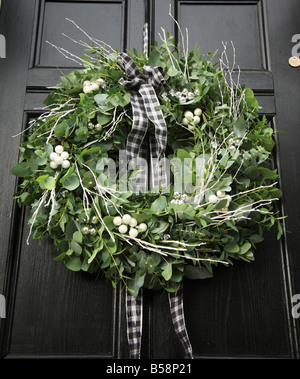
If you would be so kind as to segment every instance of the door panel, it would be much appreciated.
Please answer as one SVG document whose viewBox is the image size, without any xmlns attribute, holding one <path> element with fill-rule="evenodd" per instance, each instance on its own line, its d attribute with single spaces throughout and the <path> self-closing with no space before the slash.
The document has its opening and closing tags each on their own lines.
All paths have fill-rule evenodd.
<svg viewBox="0 0 300 379">
<path fill-rule="evenodd" d="M 287 357 L 297 355 L 297 345 L 293 321 L 290 317 L 290 285 L 287 281 L 286 263 L 287 251 L 284 245 L 284 239 L 276 241 L 276 231 L 273 230 L 257 248 L 256 259 L 251 265 L 239 263 L 228 269 L 220 268 L 215 270 L 215 279 L 195 282 L 187 280 L 184 282 L 185 292 L 185 311 L 188 329 L 196 357 L 275 357 Z M 172 5 L 172 13 L 178 21 L 184 34 L 188 27 L 189 49 L 193 49 L 196 43 L 201 53 L 213 52 L 218 49 L 217 59 L 223 50 L 222 42 L 227 43 L 228 58 L 231 65 L 233 61 L 231 40 L 235 50 L 235 67 L 240 69 L 240 82 L 253 89 L 261 107 L 261 114 L 266 114 L 273 129 L 276 124 L 276 95 L 274 87 L 274 75 L 270 52 L 269 20 L 271 10 L 269 1 L 189 1 L 173 0 Z M 161 307 L 161 298 L 154 298 L 152 319 L 153 331 L 153 357 L 158 358 L 163 350 L 167 357 L 180 356 L 180 349 L 169 353 L 167 346 L 160 336 L 162 331 L 157 326 L 162 316 Z M 177 40 L 181 38 L 171 17 L 161 25 L 162 19 L 159 13 L 160 4 L 156 3 L 157 8 L 153 14 L 158 16 L 158 22 L 154 17 L 155 32 L 157 37 L 162 26 L 177 36 Z M 276 167 L 280 158 L 279 148 L 274 154 L 273 163 Z M 177 339 L 171 329 L 167 337 Z M 169 10 L 164 1 L 165 13 Z M 277 42 L 272 40 L 273 47 Z M 284 207 L 281 202 L 278 207 Z"/>
<path fill-rule="evenodd" d="M 7 244 L 8 248 L 3 255 L 2 273 L 6 275 L 3 292 L 9 298 L 7 320 L 2 320 L 4 325 L 1 331 L 1 356 L 9 357 L 80 356 L 103 358 L 121 357 L 128 347 L 122 342 L 124 331 L 124 302 L 120 295 L 120 288 L 113 289 L 110 283 L 87 274 L 71 272 L 52 259 L 58 255 L 49 238 L 45 238 L 40 245 L 30 238 L 27 243 L 29 231 L 26 220 L 28 210 L 20 210 L 11 202 L 15 186 L 11 183 L 8 200 L 8 209 L 13 209 L 11 220 L 11 237 Z M 14 2 L 4 2 L 3 13 L 9 19 L 25 13 L 27 18 L 17 31 L 9 31 L 15 46 L 23 34 L 26 36 L 24 50 L 20 48 L 19 54 L 25 54 L 24 61 L 20 62 L 19 69 L 23 79 L 20 84 L 19 114 L 15 114 L 13 109 L 8 109 L 6 115 L 9 127 L 13 124 L 15 128 L 0 129 L 4 137 L 11 139 L 13 134 L 17 135 L 28 126 L 30 119 L 42 113 L 43 102 L 49 91 L 48 87 L 58 84 L 61 74 L 80 67 L 75 62 L 67 60 L 45 41 L 47 40 L 79 56 L 85 53 L 84 49 L 61 35 L 62 31 L 77 41 L 86 36 L 64 18 L 69 17 L 95 38 L 102 39 L 113 45 L 115 49 L 123 50 L 132 45 L 142 49 L 143 43 L 142 31 L 145 20 L 144 4 L 135 0 L 110 2 L 104 1 L 39 1 L 29 0 L 15 6 Z M 19 144 L 23 136 L 19 135 L 14 141 L 13 161 L 17 161 Z M 7 73 L 15 86 L 13 67 L 7 66 Z M 3 176 L 13 179 L 9 173 L 14 163 L 10 162 Z M 18 59 L 7 62 L 17 64 Z M 5 122 L 2 116 L 1 125 Z"/>
<path fill-rule="evenodd" d="M 281 170 L 284 195 L 278 206 L 281 211 L 288 214 L 287 228 L 294 233 L 285 235 L 281 241 L 276 241 L 276 229 L 268 234 L 264 242 L 258 246 L 255 263 L 236 263 L 233 267 L 216 269 L 213 279 L 184 282 L 184 296 L 186 323 L 196 358 L 215 357 L 260 357 L 293 358 L 298 357 L 297 335 L 298 321 L 291 317 L 291 295 L 300 291 L 298 275 L 299 259 L 297 255 L 299 211 L 295 205 L 299 172 L 297 166 L 299 133 L 295 127 L 300 116 L 296 93 L 299 83 L 299 72 L 286 66 L 292 46 L 289 43 L 300 15 L 300 8 L 296 0 L 286 0 L 283 7 L 281 0 L 225 1 L 137 0 L 95 1 L 3 0 L 0 25 L 0 33 L 7 37 L 7 58 L 0 60 L 0 81 L 4 95 L 0 102 L 0 124 L 1 158 L 5 165 L 0 166 L 0 173 L 3 180 L 3 200 L 0 205 L 2 239 L 0 259 L 0 287 L 7 300 L 7 319 L 1 319 L 1 357 L 69 357 L 128 358 L 124 309 L 124 295 L 120 288 L 112 289 L 110 283 L 83 273 L 73 273 L 52 259 L 57 255 L 50 240 L 46 238 L 40 246 L 31 239 L 27 245 L 28 228 L 26 221 L 27 210 L 18 209 L 12 199 L 16 183 L 9 170 L 17 162 L 20 137 L 11 138 L 27 126 L 30 119 L 39 113 L 50 86 L 58 84 L 61 74 L 79 68 L 78 64 L 62 57 L 46 40 L 79 56 L 85 52 L 83 47 L 64 37 L 63 33 L 76 40 L 90 41 L 65 17 L 71 19 L 90 35 L 111 44 L 113 48 L 122 50 L 135 48 L 142 52 L 143 44 L 143 24 L 149 22 L 150 43 L 158 39 L 161 26 L 178 37 L 174 22 L 168 15 L 170 3 L 174 15 L 184 29 L 189 29 L 189 50 L 197 43 L 200 53 L 223 51 L 222 43 L 227 41 L 228 55 L 232 60 L 231 40 L 235 46 L 236 63 L 241 69 L 240 81 L 253 89 L 262 108 L 261 113 L 267 115 L 271 126 L 288 133 L 279 137 L 273 163 Z M 142 352 L 142 358 L 183 358 L 183 352 L 173 328 L 166 293 L 145 291 L 144 306 Z"/>
<path fill-rule="evenodd" d="M 60 1 L 39 0 L 31 2 L 35 5 L 34 26 L 31 49 L 30 67 L 27 78 L 27 90 L 48 87 L 58 82 L 62 72 L 66 73 L 80 67 L 75 58 L 69 55 L 69 58 L 74 58 L 75 60 L 69 59 L 57 51 L 53 45 L 60 47 L 79 57 L 86 53 L 86 47 L 82 46 L 80 42 L 91 45 L 90 37 L 103 41 L 111 46 L 116 50 L 123 51 L 134 47 L 141 51 L 143 47 L 143 37 L 142 32 L 145 21 L 145 9 L 143 1 L 133 0 L 105 1 L 76 1 L 72 0 Z"/>
<path fill-rule="evenodd" d="M 74 66 L 74 62 L 70 62 L 62 55 L 44 41 L 48 41 L 60 47 L 62 42 L 65 49 L 76 55 L 82 56 L 83 47 L 67 39 L 62 41 L 62 32 L 77 41 L 85 41 L 89 42 L 87 37 L 74 25 L 69 23 L 66 19 L 72 20 L 88 34 L 92 37 L 101 36 L 101 40 L 118 50 L 123 51 L 126 44 L 126 39 L 128 23 L 126 19 L 126 1 L 96 2 L 87 5 L 83 2 L 59 2 L 45 1 L 44 7 L 40 10 L 38 36 L 39 44 L 36 51 L 36 65 L 46 67 L 67 67 Z M 59 26 L 53 29 L 53 25 Z"/>
<path fill-rule="evenodd" d="M 184 31 L 186 27 L 189 29 L 189 39 L 191 49 L 197 43 L 202 52 L 213 52 L 218 49 L 220 53 L 220 42 L 228 42 L 228 51 L 229 61 L 232 62 L 233 58 L 232 50 L 230 44 L 232 40 L 238 55 L 238 63 L 242 69 L 265 69 L 266 65 L 264 39 L 262 24 L 261 1 L 247 2 L 237 2 L 234 4 L 225 1 L 216 3 L 212 2 L 200 2 L 176 1 L 177 18 Z"/>
</svg>

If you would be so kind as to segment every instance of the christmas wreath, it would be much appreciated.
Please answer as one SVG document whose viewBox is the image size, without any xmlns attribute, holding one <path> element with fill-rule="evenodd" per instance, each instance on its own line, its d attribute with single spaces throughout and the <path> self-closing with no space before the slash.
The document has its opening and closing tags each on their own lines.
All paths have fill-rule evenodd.
<svg viewBox="0 0 300 379">
<path fill-rule="evenodd" d="M 278 239 L 282 232 L 281 224 L 274 210 L 273 202 L 282 195 L 277 187 L 278 174 L 271 164 L 271 152 L 275 144 L 272 130 L 266 117 L 258 115 L 259 105 L 252 90 L 233 80 L 234 68 L 229 65 L 225 46 L 218 65 L 213 62 L 215 54 L 200 55 L 198 50 L 189 51 L 175 42 L 172 36 L 163 32 L 161 46 L 155 43 L 149 56 L 134 49 L 121 54 L 95 39 L 88 53 L 81 58 L 84 68 L 62 75 L 60 85 L 51 88 L 51 92 L 44 102 L 46 108 L 42 114 L 30 122 L 24 139 L 20 144 L 20 160 L 12 169 L 12 173 L 20 178 L 15 196 L 19 205 L 29 206 L 30 237 L 40 240 L 48 233 L 59 253 L 53 260 L 63 262 L 69 270 L 103 274 L 114 286 L 121 281 L 133 296 L 137 296 L 142 286 L 150 289 L 163 288 L 170 293 L 175 293 L 184 277 L 194 279 L 211 277 L 213 267 L 219 264 L 227 266 L 238 260 L 253 262 L 256 244 L 263 240 L 264 232 L 278 223 Z"/>
</svg>

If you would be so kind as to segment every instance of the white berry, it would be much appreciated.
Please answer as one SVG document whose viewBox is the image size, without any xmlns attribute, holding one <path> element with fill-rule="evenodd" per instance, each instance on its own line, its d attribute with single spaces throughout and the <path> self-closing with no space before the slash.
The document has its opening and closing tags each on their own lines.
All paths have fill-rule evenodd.
<svg viewBox="0 0 300 379">
<path fill-rule="evenodd" d="M 50 160 L 55 161 L 56 157 L 58 156 L 57 153 L 53 152 L 50 154 Z"/>
<path fill-rule="evenodd" d="M 225 192 L 220 190 L 217 191 L 217 195 L 220 199 L 221 198 L 225 197 Z"/>
<path fill-rule="evenodd" d="M 70 162 L 67 160 L 63 160 L 62 164 L 61 164 L 64 169 L 65 167 L 65 169 L 70 167 Z"/>
<path fill-rule="evenodd" d="M 193 121 L 193 122 L 195 125 L 199 124 L 200 120 L 200 117 L 198 116 L 194 116 Z"/>
<path fill-rule="evenodd" d="M 119 226 L 120 226 L 122 222 L 122 218 L 118 216 L 114 218 L 113 221 L 114 225 Z"/>
<path fill-rule="evenodd" d="M 208 199 L 210 203 L 214 203 L 218 201 L 218 199 L 216 195 L 210 195 Z"/>
<path fill-rule="evenodd" d="M 63 146 L 62 145 L 58 145 L 55 147 L 55 151 L 57 154 L 61 154 L 64 150 Z"/>
<path fill-rule="evenodd" d="M 183 118 L 182 122 L 183 124 L 183 125 L 187 126 L 189 124 L 189 120 L 187 118 Z"/>
<path fill-rule="evenodd" d="M 84 81 L 83 85 L 84 83 L 84 86 L 87 86 L 91 84 L 92 83 L 88 80 Z"/>
<path fill-rule="evenodd" d="M 132 216 L 129 224 L 131 227 L 135 227 L 137 224 L 137 220 L 134 218 Z"/>
<path fill-rule="evenodd" d="M 199 116 L 202 114 L 202 110 L 199 108 L 198 108 L 194 110 L 194 115 Z"/>
<path fill-rule="evenodd" d="M 83 234 L 88 234 L 89 232 L 88 226 L 87 228 L 86 226 L 81 229 L 81 230 Z"/>
<path fill-rule="evenodd" d="M 91 87 L 92 91 L 97 90 L 99 89 L 99 85 L 95 82 L 92 82 L 90 85 L 90 89 Z"/>
<path fill-rule="evenodd" d="M 119 226 L 119 231 L 121 234 L 125 234 L 126 233 L 128 229 L 127 225 L 122 224 L 122 225 Z"/>
<path fill-rule="evenodd" d="M 102 78 L 98 78 L 96 81 L 96 82 L 100 87 L 104 82 L 104 80 Z"/>
<path fill-rule="evenodd" d="M 141 223 L 138 227 L 141 231 L 145 232 L 147 229 L 147 225 L 145 223 Z"/>
<path fill-rule="evenodd" d="M 69 157 L 69 153 L 65 151 L 64 150 L 61 154 L 61 156 L 63 160 L 67 160 Z"/>
<path fill-rule="evenodd" d="M 192 124 L 188 125 L 188 129 L 191 131 L 193 131 L 195 127 L 193 126 L 195 125 L 190 125 Z"/>
<path fill-rule="evenodd" d="M 83 92 L 86 93 L 91 93 L 93 91 L 90 84 L 89 85 L 85 85 L 83 88 Z"/>
<path fill-rule="evenodd" d="M 130 224 L 131 218 L 132 217 L 128 214 L 125 214 L 122 219 L 123 223 L 126 224 Z"/>
<path fill-rule="evenodd" d="M 138 230 L 134 228 L 131 228 L 129 232 L 129 236 L 135 238 L 136 238 L 138 234 Z"/>
<path fill-rule="evenodd" d="M 193 114 L 191 111 L 186 111 L 184 114 L 185 118 L 191 118 L 192 119 L 194 115 Z"/>
<path fill-rule="evenodd" d="M 50 167 L 53 169 L 56 169 L 58 166 L 56 162 L 55 161 L 51 161 L 50 163 Z"/>
<path fill-rule="evenodd" d="M 59 156 L 56 157 L 54 162 L 58 165 L 61 165 L 63 163 L 63 159 Z"/>
</svg>

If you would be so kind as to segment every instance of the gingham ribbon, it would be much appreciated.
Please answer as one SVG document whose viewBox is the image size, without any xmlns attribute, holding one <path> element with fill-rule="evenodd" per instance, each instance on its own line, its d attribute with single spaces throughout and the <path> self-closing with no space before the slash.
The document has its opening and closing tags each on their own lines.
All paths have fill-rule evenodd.
<svg viewBox="0 0 300 379">
<path fill-rule="evenodd" d="M 143 51 L 147 58 L 148 58 L 149 39 L 148 27 L 148 23 L 145 23 L 143 29 Z"/>
<path fill-rule="evenodd" d="M 143 302 L 143 294 L 142 290 L 137 297 L 135 297 L 126 292 L 126 309 L 127 331 L 127 336 L 130 353 L 130 358 L 135 359 L 140 359 L 141 350 L 142 330 Z M 193 359 L 192 347 L 188 335 L 185 322 L 183 302 L 183 287 L 182 284 L 176 293 L 168 293 L 169 305 L 173 324 L 175 331 L 181 342 L 185 352 L 185 358 Z"/>
<path fill-rule="evenodd" d="M 139 295 L 135 297 L 131 295 L 126 290 L 126 297 L 125 301 L 126 305 L 126 310 L 127 332 L 127 337 L 130 353 L 130 359 L 140 359 L 141 347 L 142 332 L 143 302 L 143 294 L 141 288 Z"/>
<path fill-rule="evenodd" d="M 148 161 L 148 143 L 150 148 L 152 180 L 152 187 L 158 188 L 159 184 L 165 188 L 167 184 L 166 172 L 163 161 L 165 151 L 167 143 L 167 127 L 164 118 L 163 112 L 157 108 L 160 104 L 154 88 L 159 86 L 164 83 L 162 68 L 158 67 L 144 66 L 142 73 L 130 57 L 126 53 L 122 53 L 116 58 L 119 64 L 125 72 L 126 76 L 120 79 L 119 83 L 123 85 L 130 91 L 133 114 L 133 123 L 132 128 L 127 138 L 126 151 L 128 160 L 135 163 L 138 168 L 142 167 L 137 178 L 135 193 L 148 192 L 148 178 L 147 165 L 143 164 Z M 148 130 L 148 124 L 149 120 L 153 123 L 155 130 L 155 135 L 150 135 L 150 141 L 148 142 L 145 137 Z"/>
<path fill-rule="evenodd" d="M 193 359 L 193 355 L 192 348 L 187 331 L 186 327 L 184 314 L 183 295 L 183 286 L 182 283 L 180 287 L 176 293 L 168 293 L 169 302 L 171 315 L 175 331 L 181 342 L 185 351 L 185 358 Z"/>
<path fill-rule="evenodd" d="M 155 136 L 151 135 L 149 139 L 151 167 L 151 182 L 152 188 L 158 188 L 159 184 L 165 189 L 169 182 L 166 168 L 161 160 L 163 158 L 167 140 L 167 130 L 162 111 L 155 109 L 159 104 L 154 88 L 163 84 L 164 80 L 161 68 L 157 67 L 143 66 L 143 75 L 133 61 L 124 53 L 119 55 L 117 59 L 120 63 L 127 76 L 120 79 L 119 83 L 125 85 L 131 94 L 131 100 L 133 111 L 133 127 L 128 137 L 126 151 L 129 159 L 135 159 L 135 158 L 148 160 L 148 144 L 145 138 L 148 128 L 148 120 L 153 121 L 155 128 Z M 125 302 L 126 308 L 127 336 L 131 359 L 139 359 L 141 354 L 142 329 L 143 311 L 143 292 L 142 288 L 136 298 L 126 291 L 126 297 Z M 182 284 L 176 293 L 168 293 L 169 304 L 171 315 L 175 331 L 181 342 L 185 351 L 185 358 L 193 358 L 191 346 L 186 328 L 184 315 L 183 300 L 183 289 Z M 142 171 L 139 175 L 136 188 L 136 192 L 143 190 L 147 193 L 148 171 Z M 148 55 L 148 24 L 146 23 L 143 30 L 144 44 L 144 54 Z"/>
</svg>

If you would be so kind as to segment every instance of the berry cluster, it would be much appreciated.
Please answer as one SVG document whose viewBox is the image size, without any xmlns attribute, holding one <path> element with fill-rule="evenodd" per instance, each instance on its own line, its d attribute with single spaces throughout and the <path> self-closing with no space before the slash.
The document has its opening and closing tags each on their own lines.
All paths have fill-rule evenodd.
<svg viewBox="0 0 300 379">
<path fill-rule="evenodd" d="M 170 202 L 170 204 L 184 204 L 185 202 L 188 197 L 186 194 L 181 194 L 178 192 L 174 192 L 173 197 L 174 195 L 174 200 L 173 198 Z"/>
<path fill-rule="evenodd" d="M 84 226 L 81 230 L 84 235 L 91 234 L 89 235 L 94 235 L 98 232 L 97 231 L 94 226 L 86 226 L 88 225 Z M 99 221 L 98 220 L 96 216 L 93 216 L 91 220 L 92 225 L 93 224 L 95 224 Z M 86 219 L 83 219 L 83 222 L 86 222 Z"/>
<path fill-rule="evenodd" d="M 209 196 L 208 201 L 211 203 L 215 203 L 222 200 L 227 200 L 227 202 L 224 208 L 222 208 L 222 211 L 227 211 L 229 206 L 232 199 L 230 195 L 227 195 L 224 191 L 218 190 L 215 196 L 214 194 L 213 194 Z"/>
<path fill-rule="evenodd" d="M 173 89 L 170 90 L 169 93 L 165 92 L 161 95 L 164 100 L 167 101 L 169 100 L 168 95 L 168 93 L 171 97 L 175 97 L 178 98 L 178 99 L 181 104 L 185 104 L 186 103 L 195 97 L 199 95 L 199 90 L 197 89 L 194 90 L 194 92 L 192 92 L 185 88 L 181 91 L 176 91 Z"/>
<path fill-rule="evenodd" d="M 233 140 L 235 139 L 231 138 L 228 140 L 229 144 L 229 150 L 234 151 L 242 144 L 242 141 L 238 140 Z"/>
<path fill-rule="evenodd" d="M 101 131 L 102 129 L 102 127 L 98 122 L 95 126 L 92 122 L 89 122 L 88 125 L 89 128 L 96 131 Z"/>
<path fill-rule="evenodd" d="M 83 92 L 86 93 L 90 93 L 94 91 L 99 89 L 104 84 L 104 80 L 101 78 L 98 79 L 94 81 L 85 81 L 83 84 Z"/>
<path fill-rule="evenodd" d="M 202 111 L 200 108 L 196 108 L 194 111 L 194 113 L 190 111 L 187 111 L 184 113 L 184 117 L 182 121 L 183 125 L 187 126 L 190 131 L 193 131 L 195 127 L 195 125 L 199 124 L 200 120 L 200 117 L 202 113 Z"/>
<path fill-rule="evenodd" d="M 130 237 L 135 238 L 138 236 L 139 231 L 144 232 L 147 230 L 147 225 L 144 223 L 138 224 L 136 219 L 128 214 L 126 214 L 122 217 L 118 216 L 115 217 L 113 221 L 114 225 L 119 227 L 118 229 L 121 234 L 126 234 L 129 227 L 129 233 L 128 233 Z"/>
<path fill-rule="evenodd" d="M 50 163 L 50 167 L 53 169 L 55 169 L 60 165 L 65 169 L 70 167 L 70 163 L 68 159 L 69 157 L 69 153 L 65 151 L 62 145 L 57 145 L 55 148 L 55 152 L 52 152 L 49 157 L 50 157 L 51 162 Z"/>
</svg>

